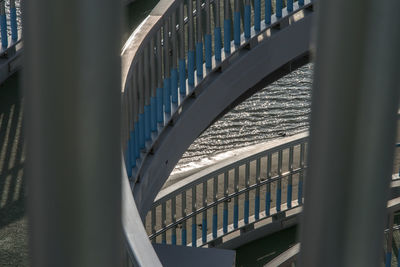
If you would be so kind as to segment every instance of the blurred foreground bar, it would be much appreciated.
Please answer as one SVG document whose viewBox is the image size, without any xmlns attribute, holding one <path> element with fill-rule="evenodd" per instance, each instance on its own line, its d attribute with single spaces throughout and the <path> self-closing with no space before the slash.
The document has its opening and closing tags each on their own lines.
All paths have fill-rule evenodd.
<svg viewBox="0 0 400 267">
<path fill-rule="evenodd" d="M 120 26 L 121 12 L 120 1 L 106 0 L 24 0 L 24 44 L 25 50 L 24 85 L 27 101 L 26 115 L 28 147 L 28 200 L 30 232 L 31 265 L 43 267 L 48 266 L 120 266 L 122 249 L 121 209 L 120 106 Z"/>
<path fill-rule="evenodd" d="M 301 266 L 380 266 L 382 261 L 383 243 L 383 232 L 386 216 L 385 208 L 389 189 L 396 131 L 396 113 L 398 108 L 399 88 L 400 31 L 398 29 L 398 12 L 400 8 L 400 1 L 394 0 L 384 2 L 373 0 L 318 0 L 318 29 L 317 33 L 315 75 L 313 87 L 309 165 L 308 177 L 306 182 L 304 216 L 301 228 Z"/>
</svg>

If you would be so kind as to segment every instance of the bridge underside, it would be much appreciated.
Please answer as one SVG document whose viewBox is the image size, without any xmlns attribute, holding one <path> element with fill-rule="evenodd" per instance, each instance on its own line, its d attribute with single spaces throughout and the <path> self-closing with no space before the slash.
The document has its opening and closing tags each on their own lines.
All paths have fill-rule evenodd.
<svg viewBox="0 0 400 267">
<path fill-rule="evenodd" d="M 218 71 L 211 73 L 195 88 L 190 97 L 185 100 L 158 138 L 157 142 L 143 162 L 133 190 L 138 209 L 143 219 L 153 203 L 153 201 L 182 155 L 197 137 L 216 120 L 242 101 L 267 85 L 299 67 L 309 62 L 310 38 L 313 15 L 312 11 L 306 9 L 281 21 L 277 27 L 269 29 L 261 35 L 249 41 L 247 45 L 221 65 Z"/>
</svg>

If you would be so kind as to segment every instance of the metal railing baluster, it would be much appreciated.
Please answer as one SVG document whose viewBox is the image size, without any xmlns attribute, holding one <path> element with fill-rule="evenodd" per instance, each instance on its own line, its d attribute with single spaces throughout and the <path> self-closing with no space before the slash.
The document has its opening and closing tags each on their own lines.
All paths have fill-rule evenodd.
<svg viewBox="0 0 400 267">
<path fill-rule="evenodd" d="M 282 12 L 283 4 L 283 0 L 276 0 L 276 9 L 275 14 L 277 19 L 282 18 Z"/>
<path fill-rule="evenodd" d="M 163 80 L 162 75 L 163 77 L 162 70 L 163 68 L 162 63 L 162 47 L 161 42 L 162 44 L 161 36 L 162 34 L 161 29 L 157 32 L 156 40 L 157 46 L 156 45 L 156 50 L 157 82 L 157 89 L 156 93 L 157 103 L 157 121 L 161 128 L 162 127 L 164 122 L 164 118 L 163 97 Z"/>
<path fill-rule="evenodd" d="M 214 37 L 214 48 L 215 60 L 218 62 L 220 62 L 222 58 L 221 59 L 222 40 L 222 36 L 220 22 L 220 0 L 214 0 L 214 4 L 215 12 L 214 11 L 215 17 Z"/>
<path fill-rule="evenodd" d="M 385 263 L 385 267 L 389 267 L 391 266 L 392 256 L 392 247 L 393 235 L 393 231 L 394 215 L 392 211 L 388 216 L 388 232 L 386 248 Z"/>
<path fill-rule="evenodd" d="M 205 59 L 206 69 L 209 70 L 212 68 L 212 46 L 211 27 L 210 0 L 206 0 L 205 4 L 206 18 L 206 31 L 204 39 L 205 43 Z"/>
<path fill-rule="evenodd" d="M 271 23 L 272 7 L 272 5 L 271 0 L 265 0 L 265 20 L 264 20 L 266 25 L 272 24 Z"/>
<path fill-rule="evenodd" d="M 255 220 L 257 220 L 259 219 L 260 207 L 260 188 L 258 185 L 256 189 L 255 202 Z M 261 180 L 260 174 L 261 166 L 261 158 L 257 158 L 256 163 L 256 184 L 259 185 Z"/>
<path fill-rule="evenodd" d="M 162 212 L 161 221 L 162 219 L 161 223 L 161 227 L 164 228 L 166 227 L 166 202 L 163 202 L 162 205 L 162 210 L 161 214 Z M 162 244 L 166 244 L 166 232 L 163 232 L 162 237 Z"/>
<path fill-rule="evenodd" d="M 304 6 L 304 0 L 298 0 L 298 3 L 300 7 Z"/>
<path fill-rule="evenodd" d="M 140 149 L 144 149 L 145 147 L 145 116 L 144 112 L 145 98 L 144 82 L 143 75 L 144 75 L 143 70 L 144 61 L 143 54 L 142 54 L 138 63 L 138 76 L 137 76 L 139 92 L 139 141 L 139 145 Z"/>
<path fill-rule="evenodd" d="M 234 42 L 235 46 L 239 46 L 240 44 L 240 36 L 241 32 L 240 27 L 240 19 L 241 15 L 240 12 L 240 8 L 239 1 L 243 1 L 241 0 L 234 0 Z"/>
<path fill-rule="evenodd" d="M 207 242 L 207 210 L 205 210 L 202 214 L 202 240 L 203 244 Z M 207 183 L 208 185 L 207 181 L 204 181 L 203 184 L 203 207 L 207 207 L 207 190 L 208 192 Z"/>
<path fill-rule="evenodd" d="M 174 108 L 175 111 L 178 105 L 178 73 L 177 54 L 178 50 L 177 45 L 177 33 L 176 29 L 177 23 L 176 18 L 177 16 L 176 11 L 172 13 L 171 24 L 171 55 L 172 59 L 171 80 L 171 99 L 172 105 Z"/>
<path fill-rule="evenodd" d="M 182 245 L 186 245 L 187 243 L 187 236 L 186 219 L 183 223 L 182 221 L 182 230 L 181 234 L 182 240 Z M 182 217 L 186 217 L 187 216 L 186 203 L 186 191 L 184 191 L 181 196 L 182 206 Z"/>
<path fill-rule="evenodd" d="M 216 204 L 213 208 L 213 238 L 217 238 L 218 220 L 218 208 Z M 214 204 L 217 200 L 218 188 L 218 176 L 215 176 L 213 179 L 213 198 Z"/>
<path fill-rule="evenodd" d="M 229 192 L 228 189 L 228 183 L 229 173 L 227 170 L 224 174 L 224 197 L 226 200 L 224 201 L 223 214 L 223 232 L 224 234 L 227 233 L 228 229 L 228 202 L 227 197 Z"/>
<path fill-rule="evenodd" d="M 233 222 L 235 230 L 237 227 L 238 229 L 239 208 L 239 199 L 237 195 L 234 198 L 234 211 Z M 237 194 L 239 190 L 239 166 L 236 166 L 234 170 L 234 192 Z"/>
<path fill-rule="evenodd" d="M 300 147 L 300 168 L 301 170 L 299 175 L 298 192 L 298 203 L 301 204 L 303 203 L 303 181 L 305 162 L 305 143 L 302 143 Z"/>
<path fill-rule="evenodd" d="M 180 103 L 186 95 L 186 72 L 185 51 L 185 33 L 184 12 L 184 1 L 181 1 L 179 8 L 179 90 L 181 99 Z"/>
<path fill-rule="evenodd" d="M 266 185 L 266 189 L 265 212 L 266 216 L 269 216 L 270 214 L 271 202 L 271 184 L 269 181 Z M 267 180 L 268 182 L 271 178 L 271 171 L 272 159 L 272 155 L 270 152 L 267 156 Z"/>
<path fill-rule="evenodd" d="M 1 1 L 0 4 L 0 27 L 1 39 L 2 49 L 6 49 L 8 46 L 8 40 L 7 25 L 7 21 L 5 9 L 5 1 Z"/>
<path fill-rule="evenodd" d="M 171 88 L 170 67 L 170 44 L 169 39 L 170 23 L 169 18 L 167 18 L 164 23 L 163 36 L 163 45 L 164 67 L 164 83 L 163 98 L 165 119 L 165 123 L 167 123 L 167 119 L 168 120 L 171 113 L 171 101 L 170 97 L 171 93 Z"/>
<path fill-rule="evenodd" d="M 292 184 L 293 176 L 292 178 L 293 166 L 293 157 L 294 149 L 292 145 L 289 149 L 289 164 L 288 168 L 289 172 L 287 188 L 287 208 L 291 208 L 293 206 L 291 205 L 292 199 Z"/>
<path fill-rule="evenodd" d="M 15 0 L 10 0 L 10 15 L 11 33 L 12 41 L 15 42 L 18 40 L 18 36 L 17 19 L 16 8 L 15 4 Z"/>
<path fill-rule="evenodd" d="M 151 96 L 150 79 L 150 68 L 149 64 L 150 54 L 150 44 L 149 44 L 145 47 L 144 52 L 144 61 L 143 65 L 144 71 L 144 83 L 145 99 L 144 106 L 145 130 L 145 141 L 150 141 L 151 139 L 151 113 L 150 100 Z"/>
<path fill-rule="evenodd" d="M 140 158 L 140 141 L 139 134 L 140 130 L 139 123 L 139 104 L 138 94 L 139 92 L 137 75 L 138 77 L 138 69 L 137 67 L 133 73 L 132 86 L 132 95 L 133 101 L 131 101 L 134 115 L 133 117 L 134 121 L 134 136 L 135 160 Z"/>
<path fill-rule="evenodd" d="M 156 232 L 156 207 L 153 207 L 151 211 L 151 233 L 154 235 Z M 155 237 L 151 240 L 153 244 L 154 243 L 156 242 L 156 237 Z"/>
<path fill-rule="evenodd" d="M 201 7 L 202 1 L 200 0 L 196 0 L 196 51 L 196 71 L 198 79 L 202 79 L 203 75 L 203 51 L 202 32 L 202 14 Z"/>
<path fill-rule="evenodd" d="M 251 28 L 251 9 L 250 0 L 245 0 L 244 15 L 244 35 L 246 39 L 248 39 L 250 38 Z"/>
<path fill-rule="evenodd" d="M 175 224 L 176 222 L 176 196 L 173 196 L 171 202 L 171 215 L 172 223 Z M 176 245 L 176 239 L 177 241 L 176 234 L 176 227 L 173 227 L 172 230 L 172 234 L 171 241 L 172 245 Z"/>
<path fill-rule="evenodd" d="M 289 12 L 293 12 L 293 0 L 287 0 L 287 11 Z"/>
<path fill-rule="evenodd" d="M 194 35 L 194 31 L 193 24 L 194 24 L 193 19 L 193 4 L 192 0 L 189 0 L 187 6 L 188 26 L 188 81 L 189 87 L 194 87 L 194 78 L 195 58 Z M 192 89 L 193 88 L 189 88 L 191 92 Z"/>
<path fill-rule="evenodd" d="M 244 211 L 244 223 L 247 224 L 249 223 L 249 191 L 246 191 L 245 194 Z M 249 187 L 250 173 L 250 164 L 248 161 L 245 165 L 245 187 L 246 189 Z"/>
<path fill-rule="evenodd" d="M 224 0 L 224 52 L 229 55 L 231 52 L 231 27 L 230 8 L 230 0 Z"/>
<path fill-rule="evenodd" d="M 197 247 L 197 219 L 196 221 L 197 217 L 195 213 L 192 217 L 192 247 Z M 195 184 L 192 188 L 192 212 L 195 212 L 196 210 L 196 200 L 197 202 L 196 195 L 196 186 Z"/>
<path fill-rule="evenodd" d="M 259 32 L 261 28 L 261 0 L 254 0 L 254 30 L 257 32 Z"/>
<path fill-rule="evenodd" d="M 151 132 L 157 132 L 157 100 L 156 96 L 157 92 L 157 81 L 156 64 L 155 59 L 156 61 L 156 53 L 155 42 L 154 38 L 152 38 L 150 44 L 150 71 L 151 81 L 150 85 L 151 89 L 151 98 L 150 103 L 151 109 L 150 114 L 151 112 L 150 118 L 151 116 L 151 124 L 150 126 Z"/>
<path fill-rule="evenodd" d="M 279 178 L 277 182 L 276 195 L 276 211 L 279 212 L 281 211 L 281 202 L 282 184 L 282 149 L 280 149 L 278 153 L 278 174 Z"/>
</svg>

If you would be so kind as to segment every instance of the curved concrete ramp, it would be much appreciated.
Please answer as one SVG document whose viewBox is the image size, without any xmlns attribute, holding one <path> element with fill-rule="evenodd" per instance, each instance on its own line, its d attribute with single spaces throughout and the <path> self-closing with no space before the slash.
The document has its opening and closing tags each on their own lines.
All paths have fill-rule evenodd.
<svg viewBox="0 0 400 267">
<path fill-rule="evenodd" d="M 182 155 L 194 140 L 218 117 L 232 107 L 232 103 L 239 103 L 251 93 L 307 62 L 309 58 L 310 37 L 313 14 L 312 10 L 305 9 L 292 16 L 289 16 L 273 28 L 268 29 L 265 33 L 250 41 L 232 57 L 221 65 L 219 69 L 210 74 L 195 88 L 190 97 L 185 100 L 160 134 L 151 150 L 143 160 L 137 178 L 137 182 L 134 186 L 134 196 L 140 213 L 143 219 L 151 206 L 153 201 Z"/>
</svg>

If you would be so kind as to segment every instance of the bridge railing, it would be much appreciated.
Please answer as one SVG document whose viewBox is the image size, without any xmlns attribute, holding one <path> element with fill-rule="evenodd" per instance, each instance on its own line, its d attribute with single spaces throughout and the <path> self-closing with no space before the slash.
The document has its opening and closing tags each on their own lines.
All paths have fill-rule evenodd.
<svg viewBox="0 0 400 267">
<path fill-rule="evenodd" d="M 17 10 L 15 0 L 11 0 L 7 1 L 3 0 L 0 3 L 0 36 L 1 44 L 0 55 L 6 53 L 7 49 L 14 47 L 21 39 L 21 35 L 18 30 L 17 14 Z"/>
<path fill-rule="evenodd" d="M 284 18 L 311 6 L 311 0 L 288 1 L 278 0 L 185 0 L 161 0 L 145 21 L 141 24 L 123 49 L 123 62 L 125 53 L 127 62 L 123 63 L 123 93 L 122 97 L 123 109 L 123 129 L 122 146 L 124 150 L 128 177 L 134 177 L 140 167 L 144 157 L 154 149 L 158 135 L 171 121 L 171 117 L 178 113 L 184 100 L 190 98 L 196 85 L 205 81 L 207 76 L 223 70 L 226 62 L 242 49 L 246 48 L 255 37 L 264 33 L 268 34 L 268 30 L 279 29 L 279 23 Z"/>
<path fill-rule="evenodd" d="M 305 163 L 308 134 L 304 133 L 270 143 L 254 152 L 246 153 L 220 165 L 215 166 L 213 170 L 198 174 L 188 178 L 181 184 L 169 187 L 160 193 L 153 205 L 146 218 L 145 224 L 150 237 L 153 242 L 197 246 L 202 246 L 232 232 L 269 217 L 282 214 L 303 204 L 303 178 L 305 174 L 306 167 Z"/>
</svg>

